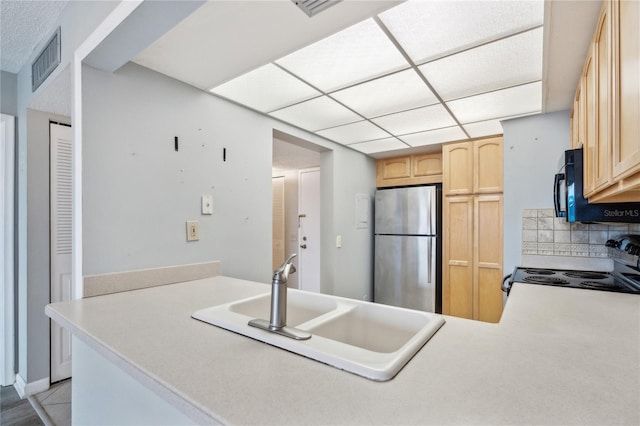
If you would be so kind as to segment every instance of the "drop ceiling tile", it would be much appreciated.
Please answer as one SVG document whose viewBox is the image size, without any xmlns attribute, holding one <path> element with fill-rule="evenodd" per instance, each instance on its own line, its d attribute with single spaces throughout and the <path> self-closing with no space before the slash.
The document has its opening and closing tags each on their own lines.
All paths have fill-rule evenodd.
<svg viewBox="0 0 640 426">
<path fill-rule="evenodd" d="M 466 135 L 458 125 L 451 127 L 412 134 L 400 136 L 399 138 L 406 143 L 413 147 L 421 146 L 468 139 Z"/>
<path fill-rule="evenodd" d="M 342 144 L 348 144 L 355 143 L 377 139 L 385 138 L 389 136 L 389 134 L 383 130 L 367 121 L 358 122 L 315 132 L 318 134 L 329 139 Z"/>
<path fill-rule="evenodd" d="M 523 85 L 447 102 L 447 106 L 462 124 L 470 123 L 503 117 L 530 113 L 541 109 L 542 95 L 541 81 Z"/>
<path fill-rule="evenodd" d="M 542 65 L 543 31 L 541 27 L 521 34 L 475 48 L 422 65 L 419 68 L 435 90 L 445 101 L 460 98 L 542 79 Z"/>
<path fill-rule="evenodd" d="M 503 134 L 503 129 L 500 121 L 501 119 L 492 120 L 484 121 L 462 125 L 469 135 L 469 136 L 473 138 L 498 134 Z"/>
<path fill-rule="evenodd" d="M 366 154 L 371 154 L 375 153 L 408 148 L 406 144 L 395 138 L 386 138 L 383 139 L 354 144 L 350 144 L 349 147 L 359 151 Z"/>
<path fill-rule="evenodd" d="M 318 91 L 272 64 L 267 65 L 245 74 L 226 83 L 211 89 L 210 92 L 224 97 L 262 112 L 267 112 L 321 95 Z"/>
<path fill-rule="evenodd" d="M 280 65 L 321 90 L 328 92 L 408 67 L 408 63 L 372 18 L 362 22 L 304 48 L 276 61 Z"/>
<path fill-rule="evenodd" d="M 439 104 L 380 117 L 371 120 L 389 132 L 394 135 L 400 135 L 447 127 L 451 126 L 456 124 L 453 118 L 441 104 Z"/>
<path fill-rule="evenodd" d="M 517 1 L 513 0 L 491 1 L 445 1 L 424 1 L 406 2 L 381 14 L 380 18 L 413 60 L 418 63 L 434 59 L 508 35 L 543 24 L 544 1 Z"/>
<path fill-rule="evenodd" d="M 345 107 L 325 96 L 323 96 L 282 109 L 269 113 L 272 116 L 294 125 L 313 132 L 319 130 L 354 122 L 362 120 L 362 118 Z"/>
<path fill-rule="evenodd" d="M 368 118 L 374 117 L 438 103 L 435 96 L 413 69 L 409 69 L 387 76 L 383 77 L 333 93 L 331 96 Z"/>
</svg>

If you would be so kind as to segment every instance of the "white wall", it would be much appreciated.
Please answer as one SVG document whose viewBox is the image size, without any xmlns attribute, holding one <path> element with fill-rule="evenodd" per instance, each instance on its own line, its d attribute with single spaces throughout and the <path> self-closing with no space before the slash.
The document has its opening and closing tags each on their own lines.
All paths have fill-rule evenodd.
<svg viewBox="0 0 640 426">
<path fill-rule="evenodd" d="M 554 176 L 558 171 L 558 163 L 565 150 L 569 149 L 570 141 L 570 132 L 569 111 L 561 111 L 556 113 L 542 114 L 505 121 L 502 123 L 504 132 L 504 269 L 505 275 L 511 273 L 514 267 L 521 264 L 522 228 L 522 209 L 553 208 L 553 186 Z"/>
<path fill-rule="evenodd" d="M 371 232 L 355 231 L 355 193 L 373 193 L 375 185 L 375 162 L 371 158 L 218 98 L 182 83 L 129 62 L 113 75 L 84 66 L 83 70 L 84 144 L 83 189 L 84 275 L 214 260 L 222 261 L 222 274 L 269 283 L 271 275 L 271 188 L 273 128 L 331 149 L 334 167 L 322 168 L 323 182 L 328 192 L 323 195 L 323 237 L 334 242 L 333 223 L 338 224 L 349 246 L 339 249 L 323 243 L 325 251 L 342 250 L 336 265 L 324 261 L 333 257 L 323 251 L 323 288 L 334 290 L 337 294 L 362 296 L 371 286 Z M 200 220 L 200 241 L 186 243 L 185 220 Z M 213 194 L 214 215 L 200 216 L 200 198 L 201 194 Z M 331 283 L 332 269 L 343 269 L 346 261 L 350 270 Z M 174 151 L 174 138 L 179 135 L 179 152 Z M 227 148 L 227 162 L 222 161 L 222 148 Z"/>
</svg>

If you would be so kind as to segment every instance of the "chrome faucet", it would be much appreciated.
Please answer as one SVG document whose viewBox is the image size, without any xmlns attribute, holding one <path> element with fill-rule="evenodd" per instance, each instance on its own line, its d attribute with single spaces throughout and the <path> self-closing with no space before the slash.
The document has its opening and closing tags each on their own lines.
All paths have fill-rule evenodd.
<svg viewBox="0 0 640 426">
<path fill-rule="evenodd" d="M 271 307 L 270 320 L 256 319 L 249 321 L 248 325 L 259 328 L 291 338 L 298 340 L 305 340 L 310 338 L 311 334 L 305 331 L 286 326 L 287 306 L 287 282 L 289 274 L 296 272 L 295 264 L 291 263 L 296 254 L 291 254 L 274 272 L 272 282 Z"/>
</svg>

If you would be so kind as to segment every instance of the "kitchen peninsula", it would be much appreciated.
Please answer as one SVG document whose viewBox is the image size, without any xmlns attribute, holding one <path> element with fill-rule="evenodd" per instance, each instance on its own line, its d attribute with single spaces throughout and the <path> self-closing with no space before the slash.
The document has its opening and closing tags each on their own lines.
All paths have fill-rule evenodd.
<svg viewBox="0 0 640 426">
<path fill-rule="evenodd" d="M 451 317 L 394 379 L 387 382 L 375 382 L 190 318 L 193 311 L 270 291 L 268 285 L 220 276 L 48 305 L 47 315 L 74 334 L 73 423 L 151 424 L 163 415 L 164 423 L 237 424 L 640 424 L 640 295 L 635 295 L 531 285 L 514 285 L 498 325 Z"/>
</svg>

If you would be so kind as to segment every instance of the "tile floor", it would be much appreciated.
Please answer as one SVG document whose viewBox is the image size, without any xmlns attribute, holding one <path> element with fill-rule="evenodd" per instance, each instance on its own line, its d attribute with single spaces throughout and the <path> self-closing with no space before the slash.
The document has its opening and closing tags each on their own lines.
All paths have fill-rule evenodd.
<svg viewBox="0 0 640 426">
<path fill-rule="evenodd" d="M 38 415 L 27 399 L 21 399 L 13 386 L 4 386 L 1 388 L 0 401 L 0 425 L 5 426 L 39 426 L 44 424 L 40 419 Z"/>
<path fill-rule="evenodd" d="M 35 395 L 35 399 L 34 408 L 38 413 L 46 426 L 71 426 L 71 396 L 72 382 L 70 379 L 52 385 L 48 390 Z"/>
</svg>

